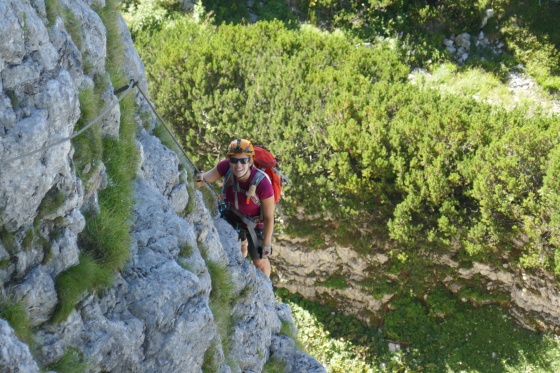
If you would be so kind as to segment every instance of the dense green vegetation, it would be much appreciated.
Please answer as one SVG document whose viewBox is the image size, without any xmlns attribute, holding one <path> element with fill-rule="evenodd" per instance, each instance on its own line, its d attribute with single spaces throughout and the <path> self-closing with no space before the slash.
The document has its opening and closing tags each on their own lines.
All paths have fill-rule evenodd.
<svg viewBox="0 0 560 373">
<path fill-rule="evenodd" d="M 21 302 L 17 302 L 4 296 L 0 301 L 0 319 L 5 319 L 11 326 L 18 337 L 19 338 L 26 343 L 32 345 L 33 342 L 31 328 L 28 313 L 25 307 Z"/>
<path fill-rule="evenodd" d="M 308 27 L 294 32 L 279 22 L 261 22 L 250 26 L 230 25 L 217 28 L 183 19 L 147 39 L 137 38 L 149 77 L 158 89 L 152 94 L 162 112 L 175 123 L 177 132 L 185 138 L 186 148 L 200 163 L 209 167 L 221 154 L 221 147 L 232 137 L 250 134 L 254 142 L 268 144 L 282 159 L 282 168 L 292 180 L 282 206 L 289 215 L 297 206 L 308 214 L 320 213 L 344 224 L 339 235 L 383 235 L 397 242 L 401 250 L 462 251 L 494 257 L 506 256 L 512 263 L 560 272 L 560 258 L 556 254 L 559 230 L 555 202 L 558 198 L 558 119 L 535 114 L 524 109 L 506 110 L 467 98 L 447 95 L 414 86 L 405 81 L 410 68 L 401 62 L 398 52 L 389 41 L 379 40 L 369 48 L 343 33 L 328 34 Z M 522 245 L 512 245 L 522 237 Z"/>
<path fill-rule="evenodd" d="M 183 17 L 176 7 L 166 7 L 167 13 L 153 22 L 143 13 L 129 13 L 129 19 L 143 26 L 132 30 L 152 87 L 151 95 L 161 113 L 173 123 L 187 150 L 201 167 L 212 167 L 223 155 L 223 149 L 232 137 L 247 137 L 272 149 L 282 159 L 281 167 L 291 180 L 281 204 L 286 224 L 278 229 L 308 239 L 310 251 L 325 245 L 324 231 L 338 242 L 362 251 L 381 250 L 375 243 L 387 243 L 388 263 L 379 269 L 393 276 L 391 282 L 382 273 L 361 285 L 375 295 L 394 294 L 391 309 L 377 321 L 378 331 L 330 313 L 320 314 L 333 335 L 316 330 L 306 319 L 296 318 L 311 352 L 331 365 L 331 371 L 377 371 L 378 367 L 391 371 L 553 371 L 558 357 L 558 340 L 521 330 L 497 307 L 472 308 L 438 286 L 451 270 L 433 263 L 432 255 L 447 254 L 465 269 L 477 261 L 526 271 L 560 273 L 560 216 L 558 212 L 560 173 L 560 121 L 547 110 L 546 99 L 557 97 L 560 86 L 560 35 L 554 29 L 560 5 L 551 1 L 452 1 L 382 0 L 334 2 L 330 0 L 292 1 L 268 0 L 248 10 L 244 1 L 224 0 L 199 2 L 192 16 Z M 444 38 L 465 31 L 475 35 L 481 30 L 493 42 L 502 41 L 507 47 L 500 55 L 476 46 L 465 63 L 458 65 L 442 44 Z M 503 82 L 509 71 L 522 70 L 539 84 L 537 97 L 513 97 Z M 459 294 L 477 304 L 507 305 L 509 294 L 488 290 L 473 279 Z M 335 274 L 321 284 L 334 290 L 348 287 L 346 279 Z M 387 341 L 398 341 L 404 350 L 393 354 L 387 351 Z M 420 66 L 429 74 L 410 80 L 409 73 Z M 487 8 L 495 13 L 481 26 Z M 261 21 L 250 25 L 251 14 L 256 14 Z M 150 1 L 155 8 L 162 9 L 161 2 Z M 313 218 L 296 219 L 296 212 Z M 311 311 L 316 307 L 306 302 L 303 307 Z M 323 300 L 336 307 L 335 298 Z M 329 346 L 311 346 L 324 340 Z"/>
<path fill-rule="evenodd" d="M 335 310 L 317 305 L 299 296 L 280 291 L 282 301 L 290 305 L 300 331 L 298 339 L 306 350 L 325 364 L 331 372 L 540 372 L 554 372 L 560 370 L 560 353 L 558 337 L 535 334 L 519 327 L 497 307 L 473 307 L 440 290 L 427 302 L 421 302 L 411 297 L 405 297 L 394 303 L 386 315 L 384 325 L 378 329 L 365 327 L 355 318 L 338 314 Z M 437 317 L 442 306 L 452 311 L 447 318 Z M 393 343 L 397 350 L 393 353 L 389 349 L 389 343 Z"/>
</svg>

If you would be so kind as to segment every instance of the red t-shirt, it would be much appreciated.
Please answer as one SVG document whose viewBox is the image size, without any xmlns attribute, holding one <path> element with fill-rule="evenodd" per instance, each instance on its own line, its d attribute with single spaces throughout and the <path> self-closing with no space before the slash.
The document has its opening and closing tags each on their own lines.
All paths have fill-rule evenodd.
<svg viewBox="0 0 560 373">
<path fill-rule="evenodd" d="M 246 204 L 247 195 L 242 192 L 237 192 L 238 203 L 239 207 L 238 211 L 242 214 L 249 217 L 256 217 L 260 216 L 260 206 L 256 204 L 253 200 L 249 200 L 249 204 Z M 256 195 L 259 200 L 263 200 L 271 197 L 274 195 L 274 191 L 271 182 L 266 176 L 258 185 L 256 189 Z M 258 171 L 254 165 L 251 169 L 251 174 L 247 181 L 238 183 L 240 188 L 246 191 L 250 188 L 251 181 Z M 225 191 L 225 199 L 229 202 L 231 206 L 235 208 L 235 198 L 233 189 L 231 185 L 227 185 Z M 221 176 L 225 176 L 230 167 L 228 159 L 220 161 L 217 165 L 217 170 Z M 235 176 L 231 175 L 233 183 L 237 181 Z"/>
</svg>

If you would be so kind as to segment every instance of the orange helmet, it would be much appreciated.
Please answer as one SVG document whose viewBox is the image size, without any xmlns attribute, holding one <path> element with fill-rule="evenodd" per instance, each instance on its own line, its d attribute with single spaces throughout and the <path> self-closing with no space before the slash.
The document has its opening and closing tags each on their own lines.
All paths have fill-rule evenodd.
<svg viewBox="0 0 560 373">
<path fill-rule="evenodd" d="M 231 155 L 238 154 L 244 154 L 248 156 L 253 157 L 255 153 L 254 148 L 252 144 L 249 140 L 243 139 L 236 139 L 231 142 L 228 148 L 227 155 L 228 159 Z"/>
</svg>

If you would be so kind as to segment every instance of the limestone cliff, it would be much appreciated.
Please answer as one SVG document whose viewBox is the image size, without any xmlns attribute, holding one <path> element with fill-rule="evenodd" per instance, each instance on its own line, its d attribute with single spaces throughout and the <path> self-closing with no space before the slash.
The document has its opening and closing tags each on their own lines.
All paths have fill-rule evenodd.
<svg viewBox="0 0 560 373">
<path fill-rule="evenodd" d="M 77 351 L 89 372 L 199 372 L 209 359 L 220 372 L 260 372 L 267 361 L 273 358 L 283 363 L 287 371 L 323 372 L 324 368 L 313 358 L 297 350 L 285 330 L 295 330 L 289 307 L 275 300 L 270 281 L 248 261 L 241 257 L 235 232 L 220 219 L 214 219 L 204 205 L 201 194 L 188 189 L 190 175 L 180 165 L 179 158 L 153 135 L 154 117 L 137 89 L 130 90 L 136 96 L 138 128 L 136 147 L 140 155 L 133 187 L 132 240 L 128 259 L 109 287 L 83 293 L 68 317 L 57 323 L 50 321 L 59 301 L 56 278 L 79 263 L 83 251 L 80 236 L 86 225 L 85 211 L 95 214 L 98 203 L 98 192 L 112 183 L 102 162 L 85 165 L 88 170 L 77 170 L 75 159 L 82 151 L 67 140 L 51 145 L 74 134 L 80 116 L 80 91 L 96 86 L 98 79 L 107 77 L 107 29 L 99 15 L 109 7 L 105 0 L 7 0 L 0 2 L 0 210 L 0 280 L 2 284 L 0 308 L 9 303 L 22 305 L 32 327 L 32 337 L 24 341 L 6 320 L 0 318 L 0 371 L 40 372 L 57 362 L 71 351 Z M 211 304 L 211 293 L 215 290 L 210 268 L 213 264 L 233 278 L 232 301 L 228 310 L 231 321 L 228 335 L 221 334 Z M 129 78 L 138 81 L 141 89 L 147 93 L 143 65 L 135 51 L 125 23 L 118 16 L 117 27 L 124 46 L 121 64 Z M 99 122 L 104 137 L 118 137 L 120 121 L 118 100 L 111 87 L 101 94 L 105 107 L 113 107 Z M 87 183 L 79 177 L 79 173 L 89 175 Z"/>
</svg>

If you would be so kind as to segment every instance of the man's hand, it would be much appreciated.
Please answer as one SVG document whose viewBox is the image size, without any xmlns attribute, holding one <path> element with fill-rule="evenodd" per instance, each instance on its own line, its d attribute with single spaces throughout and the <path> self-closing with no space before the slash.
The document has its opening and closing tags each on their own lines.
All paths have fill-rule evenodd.
<svg viewBox="0 0 560 373">
<path fill-rule="evenodd" d="M 260 249 L 261 258 L 266 258 L 271 255 L 272 255 L 272 246 L 270 245 L 262 245 L 262 247 Z"/>
<path fill-rule="evenodd" d="M 199 189 L 203 187 L 206 183 L 203 176 L 204 174 L 204 172 L 202 171 L 195 175 L 195 180 L 194 184 L 195 188 Z"/>
</svg>

